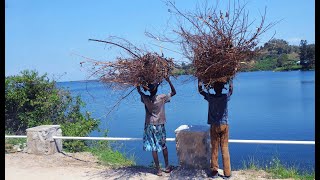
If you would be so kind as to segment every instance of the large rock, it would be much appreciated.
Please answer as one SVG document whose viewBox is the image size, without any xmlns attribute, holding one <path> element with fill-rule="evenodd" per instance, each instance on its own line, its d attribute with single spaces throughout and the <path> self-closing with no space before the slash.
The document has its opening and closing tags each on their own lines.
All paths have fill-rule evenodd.
<svg viewBox="0 0 320 180">
<path fill-rule="evenodd" d="M 179 165 L 185 168 L 194 168 L 205 169 L 210 168 L 210 159 L 211 155 L 210 142 L 210 135 L 209 126 L 195 125 L 182 125 L 175 130 L 176 136 L 176 148 L 178 157 Z"/>
<path fill-rule="evenodd" d="M 53 154 L 57 152 L 61 152 L 62 150 L 62 140 L 60 139 L 53 140 L 53 136 L 62 136 L 62 131 L 60 127 L 60 125 L 44 125 L 35 127 L 26 130 L 27 134 L 27 151 L 28 153 L 42 155 Z"/>
</svg>

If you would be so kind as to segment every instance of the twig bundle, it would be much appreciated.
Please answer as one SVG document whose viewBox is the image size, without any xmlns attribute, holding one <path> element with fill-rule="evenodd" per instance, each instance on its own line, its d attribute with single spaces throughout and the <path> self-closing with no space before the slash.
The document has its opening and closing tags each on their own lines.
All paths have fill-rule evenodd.
<svg viewBox="0 0 320 180">
<path fill-rule="evenodd" d="M 103 72 L 100 78 L 101 82 L 112 83 L 116 83 L 121 86 L 122 85 L 127 86 L 125 85 L 135 86 L 140 85 L 145 86 L 149 84 L 160 84 L 163 80 L 167 76 L 171 75 L 171 71 L 173 70 L 174 65 L 172 59 L 165 58 L 161 56 L 156 53 L 148 53 L 140 57 L 136 58 L 132 58 L 126 59 L 120 58 L 114 62 L 104 63 L 100 63 L 103 67 Z"/>
<path fill-rule="evenodd" d="M 184 56 L 189 59 L 195 70 L 193 75 L 204 82 L 207 85 L 211 85 L 213 82 L 218 81 L 226 82 L 232 78 L 233 78 L 240 68 L 240 64 L 249 60 L 256 54 L 255 48 L 258 43 L 258 37 L 274 25 L 276 23 L 271 23 L 264 27 L 265 15 L 261 15 L 261 21 L 256 28 L 249 30 L 249 27 L 254 23 L 248 21 L 248 12 L 245 11 L 244 6 L 240 5 L 238 0 L 234 0 L 233 6 L 229 0 L 229 6 L 225 13 L 215 7 L 207 7 L 207 3 L 203 8 L 198 7 L 194 12 L 189 12 L 183 13 L 177 8 L 174 2 L 167 1 L 167 3 L 170 7 L 169 11 L 177 18 L 177 27 L 173 30 L 178 36 L 178 40 L 173 40 L 165 36 L 160 40 L 167 42 L 178 43 L 182 48 Z M 153 38 L 159 38 L 150 33 L 147 35 Z"/>
<path fill-rule="evenodd" d="M 231 39 L 222 41 L 216 37 L 202 35 L 201 37 L 197 36 L 189 36 L 188 39 L 190 43 L 192 41 L 197 42 L 192 47 L 193 55 L 192 59 L 192 63 L 195 68 L 194 75 L 208 85 L 216 81 L 222 82 L 226 82 L 233 78 L 237 72 L 240 67 L 241 61 L 244 61 L 249 57 L 253 55 L 253 51 L 247 50 L 240 50 L 240 47 L 233 47 Z M 244 49 L 243 46 L 241 49 Z"/>
<path fill-rule="evenodd" d="M 131 44 L 128 44 L 128 40 L 126 45 L 108 41 L 94 40 L 95 41 L 102 42 L 118 46 L 127 51 L 132 56 L 128 58 L 117 57 L 115 61 L 110 62 L 87 60 L 87 62 L 91 62 L 92 67 L 91 71 L 91 76 L 97 77 L 100 81 L 105 83 L 109 86 L 115 89 L 124 89 L 128 88 L 132 86 L 146 86 L 149 84 L 161 84 L 164 78 L 168 77 L 172 75 L 172 71 L 174 67 L 174 63 L 172 58 L 167 58 L 154 52 L 149 52 L 139 49 Z"/>
</svg>

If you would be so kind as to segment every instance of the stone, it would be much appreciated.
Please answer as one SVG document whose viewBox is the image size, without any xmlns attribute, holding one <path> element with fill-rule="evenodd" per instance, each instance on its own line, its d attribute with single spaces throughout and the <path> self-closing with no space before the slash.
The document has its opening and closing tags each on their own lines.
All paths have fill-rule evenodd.
<svg viewBox="0 0 320 180">
<path fill-rule="evenodd" d="M 62 136 L 62 131 L 60 127 L 60 125 L 41 125 L 43 126 L 32 127 L 34 128 L 29 128 L 26 130 L 27 134 L 27 152 L 31 154 L 43 155 L 47 155 L 56 153 L 62 151 L 62 140 L 60 139 L 53 139 L 53 136 Z"/>
<path fill-rule="evenodd" d="M 194 168 L 205 169 L 210 168 L 210 159 L 211 155 L 210 142 L 210 135 L 209 126 L 199 125 L 182 125 L 175 130 L 176 136 L 176 148 L 179 164 L 182 168 Z"/>
</svg>

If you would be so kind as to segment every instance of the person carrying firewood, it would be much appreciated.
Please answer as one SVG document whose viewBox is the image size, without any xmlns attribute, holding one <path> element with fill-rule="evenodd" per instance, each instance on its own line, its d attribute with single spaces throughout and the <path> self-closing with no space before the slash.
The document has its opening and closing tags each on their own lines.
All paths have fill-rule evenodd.
<svg viewBox="0 0 320 180">
<path fill-rule="evenodd" d="M 208 101 L 209 110 L 208 111 L 208 119 L 207 123 L 210 125 L 211 151 L 211 163 L 212 177 L 215 178 L 222 175 L 218 175 L 218 157 L 219 145 L 222 153 L 224 177 L 225 180 L 231 176 L 231 171 L 230 158 L 228 144 L 229 136 L 228 113 L 228 102 L 233 92 L 233 84 L 231 79 L 229 82 L 229 89 L 227 94 L 222 93 L 222 90 L 226 87 L 224 87 L 226 83 L 222 82 L 214 82 L 212 86 L 216 94 L 210 94 L 211 85 L 209 89 L 208 87 L 206 93 L 203 88 L 203 83 L 198 79 L 198 90 L 201 95 L 205 97 L 203 98 Z"/>
<path fill-rule="evenodd" d="M 176 91 L 169 78 L 170 77 L 165 77 L 166 81 L 170 84 L 171 92 L 167 94 L 161 94 L 157 95 L 157 92 L 159 84 L 149 84 L 147 87 L 143 86 L 144 91 L 149 91 L 151 95 L 147 95 L 142 92 L 140 86 L 136 86 L 138 92 L 141 96 L 141 101 L 145 106 L 145 113 L 146 111 L 143 139 L 143 150 L 148 151 L 152 151 L 153 158 L 156 168 L 157 172 L 155 173 L 159 176 L 162 176 L 162 171 L 159 164 L 158 153 L 159 152 L 163 151 L 163 154 L 165 162 L 165 168 L 163 171 L 167 173 L 170 173 L 172 169 L 169 165 L 168 158 L 168 150 L 166 144 L 166 135 L 165 124 L 166 122 L 165 109 L 164 105 L 176 94 Z"/>
</svg>

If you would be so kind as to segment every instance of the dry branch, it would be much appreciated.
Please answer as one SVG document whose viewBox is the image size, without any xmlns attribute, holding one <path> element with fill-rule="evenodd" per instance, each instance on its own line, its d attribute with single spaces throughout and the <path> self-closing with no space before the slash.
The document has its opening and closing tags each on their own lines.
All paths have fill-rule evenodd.
<svg viewBox="0 0 320 180">
<path fill-rule="evenodd" d="M 129 58 L 119 57 L 114 61 L 110 62 L 99 61 L 95 61 L 87 59 L 86 63 L 90 65 L 89 69 L 92 77 L 97 77 L 100 81 L 105 83 L 115 89 L 123 89 L 128 88 L 134 86 L 146 86 L 149 84 L 161 84 L 164 78 L 171 76 L 174 65 L 172 58 L 167 58 L 154 52 L 150 52 L 140 49 L 125 41 L 125 43 L 121 44 L 117 42 L 88 39 L 94 41 L 101 42 L 119 47 L 129 53 L 130 57 Z"/>
<path fill-rule="evenodd" d="M 178 23 L 176 27 L 173 31 L 177 34 L 179 38 L 178 42 L 181 46 L 185 57 L 189 59 L 195 70 L 193 75 L 204 82 L 207 86 L 216 81 L 226 82 L 233 78 L 239 70 L 242 63 L 248 61 L 257 53 L 254 49 L 258 43 L 258 37 L 272 27 L 276 23 L 271 23 L 265 26 L 264 27 L 266 12 L 261 16 L 261 20 L 257 27 L 250 30 L 250 29 L 254 22 L 249 22 L 248 13 L 245 9 L 245 5 L 241 5 L 239 1 L 235 0 L 232 6 L 229 0 L 229 9 L 223 12 L 216 7 L 207 7 L 202 8 L 198 7 L 194 12 L 181 12 L 172 1 L 167 1 L 170 11 L 176 18 Z M 168 42 L 170 38 L 163 36 L 161 40 Z M 152 38 L 159 37 L 150 33 L 146 34 Z M 177 39 L 170 42 L 176 43 Z"/>
</svg>

